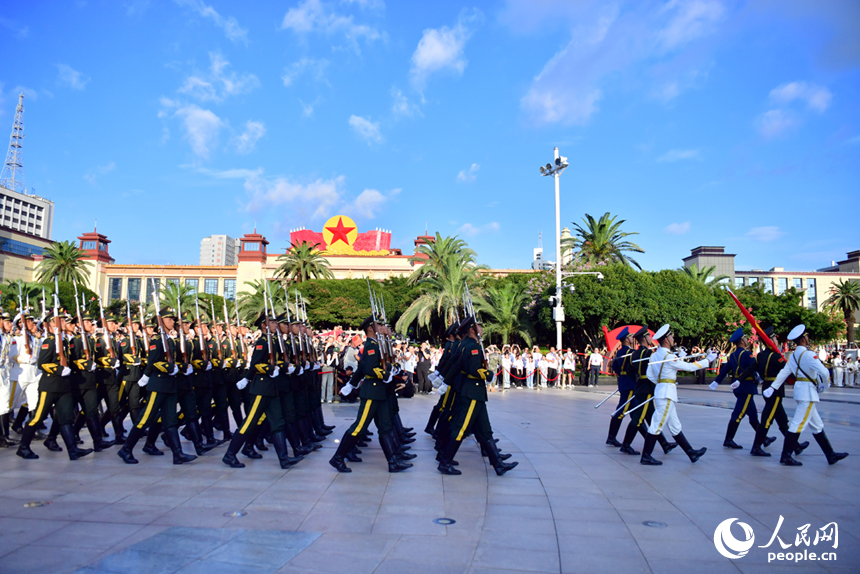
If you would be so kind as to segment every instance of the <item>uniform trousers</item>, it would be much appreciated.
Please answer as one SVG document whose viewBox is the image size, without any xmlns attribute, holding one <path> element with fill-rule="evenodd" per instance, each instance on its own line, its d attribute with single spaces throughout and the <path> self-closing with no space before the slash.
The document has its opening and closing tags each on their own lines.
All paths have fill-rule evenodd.
<svg viewBox="0 0 860 574">
<path fill-rule="evenodd" d="M 811 429 L 814 435 L 823 431 L 824 425 L 822 420 L 817 410 L 817 402 L 805 401 L 797 401 L 796 409 L 789 426 L 789 432 L 800 434 L 807 427 Z"/>
<path fill-rule="evenodd" d="M 72 393 L 42 392 L 39 394 L 38 405 L 35 411 L 30 411 L 31 415 L 27 426 L 35 426 L 43 422 L 53 407 L 56 421 L 59 426 L 70 425 L 74 423 L 75 415 L 75 401 Z"/>
<path fill-rule="evenodd" d="M 744 416 L 748 416 L 750 425 L 755 429 L 758 427 L 758 419 L 757 408 L 754 399 L 754 395 L 749 393 L 742 393 L 735 389 L 734 393 L 736 397 L 736 403 L 732 413 L 731 420 L 734 424 L 738 424 L 743 421 Z"/>
<path fill-rule="evenodd" d="M 128 407 L 132 417 L 133 423 L 136 423 L 140 415 L 140 411 L 144 405 L 144 399 L 145 393 L 137 383 L 136 381 L 126 381 L 126 390 L 128 398 Z"/>
<path fill-rule="evenodd" d="M 186 424 L 190 421 L 196 421 L 199 415 L 196 397 L 194 390 L 182 390 L 177 393 L 177 403 L 180 409 L 181 417 L 180 417 Z"/>
<path fill-rule="evenodd" d="M 281 402 L 277 396 L 265 396 L 249 394 L 250 404 L 247 416 L 242 426 L 239 430 L 240 435 L 245 436 L 265 421 L 269 422 L 272 434 L 283 431 L 284 427 L 284 421 L 281 408 Z"/>
<path fill-rule="evenodd" d="M 99 404 L 99 399 L 97 389 L 85 389 L 83 390 L 78 390 L 75 396 L 76 399 L 80 405 L 84 416 L 88 418 L 98 418 L 99 414 L 98 406 Z"/>
<path fill-rule="evenodd" d="M 160 422 L 164 430 L 178 427 L 178 422 L 176 409 L 178 396 L 177 393 L 172 393 L 151 391 L 148 396 L 146 403 L 146 407 L 136 424 L 137 429 L 143 430 L 153 422 Z"/>
<path fill-rule="evenodd" d="M 294 394 L 290 391 L 279 392 L 279 398 L 282 416 L 286 425 L 291 425 L 297 423 L 297 412 L 295 406 Z"/>
<path fill-rule="evenodd" d="M 18 390 L 17 395 L 14 399 L 14 405 L 19 406 L 25 404 L 28 406 L 28 410 L 35 410 L 39 402 L 39 381 L 17 381 Z"/>
<path fill-rule="evenodd" d="M 618 411 L 614 418 L 621 422 L 631 408 L 635 408 L 636 404 L 635 403 L 634 393 L 633 389 L 628 391 L 619 391 L 619 398 L 618 405 L 613 412 Z M 635 414 L 639 415 L 639 410 Z M 623 409 L 621 405 L 625 405 Z M 643 407 L 643 410 L 648 407 Z"/>
<path fill-rule="evenodd" d="M 0 375 L 0 415 L 9 413 L 12 409 L 18 387 L 16 382 L 10 380 L 9 376 L 5 374 Z"/>
<path fill-rule="evenodd" d="M 681 424 L 676 412 L 676 402 L 670 399 L 664 398 L 658 398 L 651 402 L 655 405 L 648 431 L 650 434 L 657 435 L 661 433 L 664 426 L 668 427 L 669 431 L 673 437 L 680 434 L 682 430 Z"/>
<path fill-rule="evenodd" d="M 644 406 L 634 411 L 632 410 L 650 400 L 653 394 L 646 394 L 640 393 L 635 395 L 633 400 L 628 406 L 626 411 L 631 418 L 631 424 L 638 428 L 644 424 L 646 428 L 650 427 L 651 422 L 654 409 L 654 401 L 647 402 Z"/>
<path fill-rule="evenodd" d="M 380 437 L 387 435 L 393 429 L 393 423 L 391 417 L 391 409 L 387 399 L 379 400 L 361 398 L 359 407 L 357 420 L 349 427 L 346 434 L 356 437 L 367 431 L 371 420 L 375 423 Z"/>
<path fill-rule="evenodd" d="M 766 398 L 761 420 L 765 430 L 769 429 L 772 423 L 776 421 L 779 429 L 783 434 L 788 431 L 788 418 L 783 406 L 784 398 L 774 395 L 770 397 Z"/>
<path fill-rule="evenodd" d="M 461 442 L 469 433 L 473 433 L 478 440 L 483 444 L 488 441 L 492 441 L 492 429 L 487 411 L 486 402 L 473 399 L 466 399 L 461 396 L 461 400 L 457 402 L 456 411 L 451 422 L 450 431 L 450 437 L 452 441 Z"/>
</svg>

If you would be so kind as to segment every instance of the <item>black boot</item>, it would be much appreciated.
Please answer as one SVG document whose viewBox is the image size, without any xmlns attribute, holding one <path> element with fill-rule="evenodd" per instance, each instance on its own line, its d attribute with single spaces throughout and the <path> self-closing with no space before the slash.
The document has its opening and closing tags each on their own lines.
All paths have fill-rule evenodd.
<svg viewBox="0 0 860 574">
<path fill-rule="evenodd" d="M 766 451 L 760 446 L 754 445 L 749 453 L 753 456 L 760 457 L 771 457 L 771 454 Z"/>
<path fill-rule="evenodd" d="M 448 475 L 460 475 L 463 473 L 454 467 L 454 458 L 461 444 L 461 441 L 451 439 L 445 445 L 444 450 L 440 451 L 438 459 L 439 463 L 437 469 L 440 473 Z"/>
<path fill-rule="evenodd" d="M 236 455 L 243 446 L 246 437 L 239 432 L 235 432 L 228 447 L 227 451 L 221 461 L 232 468 L 243 468 L 246 466 L 237 459 Z"/>
<path fill-rule="evenodd" d="M 321 427 L 326 430 L 332 431 L 336 429 L 336 426 L 332 425 L 328 425 L 325 423 L 324 414 L 321 406 L 319 407 L 318 408 L 319 418 L 321 423 Z"/>
<path fill-rule="evenodd" d="M 122 447 L 117 451 L 117 455 L 127 464 L 137 464 L 138 462 L 133 455 L 133 449 L 137 442 L 143 436 L 144 431 L 136 426 L 133 426 Z"/>
<path fill-rule="evenodd" d="M 36 433 L 35 427 L 29 426 L 22 428 L 22 438 L 16 453 L 20 457 L 27 459 L 37 459 L 40 457 L 31 450 L 30 445 Z"/>
<path fill-rule="evenodd" d="M 725 448 L 736 449 L 742 449 L 743 447 L 737 444 L 733 439 L 738 429 L 739 425 L 734 419 L 729 421 L 723 445 Z"/>
<path fill-rule="evenodd" d="M 164 452 L 158 449 L 155 443 L 162 428 L 162 424 L 156 421 L 151 424 L 149 429 L 147 432 L 147 437 L 142 451 L 147 454 L 153 456 L 163 456 Z"/>
<path fill-rule="evenodd" d="M 8 446 L 16 446 L 19 442 L 18 440 L 14 439 L 10 436 L 10 428 L 11 412 L 0 416 L 0 427 L 2 427 L 2 431 L 4 439 Z"/>
<path fill-rule="evenodd" d="M 400 460 L 408 461 L 417 458 L 416 454 L 409 453 L 404 450 L 410 447 L 405 447 L 401 444 L 399 442 L 395 436 L 393 442 L 395 446 L 395 453 Z"/>
<path fill-rule="evenodd" d="M 608 436 L 605 444 L 615 447 L 619 447 L 623 446 L 621 442 L 620 444 L 616 438 L 622 422 L 623 421 L 616 416 L 613 416 L 610 421 Z"/>
<path fill-rule="evenodd" d="M 309 416 L 314 433 L 319 436 L 325 437 L 332 433 L 332 431 L 322 428 L 321 422 L 319 416 L 319 412 L 316 410 L 311 412 Z"/>
<path fill-rule="evenodd" d="M 115 416 L 111 416 L 111 420 L 113 425 L 115 436 L 114 440 L 115 444 L 123 444 L 126 438 L 123 423 L 125 416 L 119 413 Z"/>
<path fill-rule="evenodd" d="M 313 449 L 303 446 L 300 438 L 300 434 L 296 423 L 286 425 L 285 429 L 285 433 L 288 441 L 293 449 L 294 455 L 295 457 L 304 456 L 311 453 Z"/>
<path fill-rule="evenodd" d="M 640 464 L 645 465 L 654 465 L 652 466 L 662 465 L 662 462 L 652 457 L 652 454 L 657 441 L 657 435 L 655 435 L 648 433 L 645 438 L 645 442 L 640 460 Z"/>
<path fill-rule="evenodd" d="M 207 449 L 207 451 L 219 446 L 221 443 L 215 440 L 213 427 L 211 418 L 202 417 L 201 422 L 197 427 L 202 430 L 202 446 Z"/>
<path fill-rule="evenodd" d="M 396 449 L 391 432 L 379 436 L 379 441 L 386 459 L 387 459 L 390 473 L 400 472 L 414 466 L 410 463 L 404 462 L 398 458 L 395 451 Z"/>
<path fill-rule="evenodd" d="M 19 409 L 12 425 L 12 430 L 19 434 L 23 434 L 23 426 L 26 421 L 27 417 L 29 413 L 28 409 L 22 406 Z"/>
<path fill-rule="evenodd" d="M 349 473 L 353 471 L 350 468 L 346 466 L 344 458 L 355 448 L 356 439 L 348 432 L 343 436 L 339 445 L 333 457 L 330 459 L 329 464 L 339 472 L 344 473 Z"/>
<path fill-rule="evenodd" d="M 826 456 L 829 464 L 832 465 L 845 458 L 848 456 L 848 452 L 834 452 L 834 451 L 823 429 L 821 432 L 812 435 Z"/>
<path fill-rule="evenodd" d="M 668 454 L 672 450 L 678 446 L 678 442 L 669 442 L 664 436 L 661 432 L 657 437 L 657 441 L 660 445 L 663 450 L 664 454 Z"/>
<path fill-rule="evenodd" d="M 165 431 L 166 435 L 169 440 L 168 444 L 173 454 L 173 464 L 178 465 L 196 460 L 197 456 L 185 454 L 182 450 L 178 429 L 175 426 Z"/>
<path fill-rule="evenodd" d="M 114 445 L 113 441 L 106 441 L 101 435 L 97 417 L 91 417 L 86 419 L 86 425 L 91 435 L 94 452 L 100 452 Z"/>
<path fill-rule="evenodd" d="M 358 448 L 354 448 L 344 457 L 346 461 L 355 463 L 359 463 L 363 461 L 358 455 L 361 453 Z"/>
<path fill-rule="evenodd" d="M 809 441 L 805 441 L 801 442 L 798 442 L 794 449 L 794 453 L 795 455 L 799 455 L 810 445 Z"/>
<path fill-rule="evenodd" d="M 304 432 L 306 436 L 311 442 L 316 443 L 322 442 L 326 438 L 316 435 L 313 429 L 309 416 L 307 416 L 302 419 L 298 421 L 300 426 L 304 426 Z"/>
<path fill-rule="evenodd" d="M 273 447 L 278 457 L 281 468 L 285 470 L 288 469 L 298 462 L 298 459 L 290 458 L 287 451 L 286 439 L 283 431 L 278 431 L 280 432 L 273 433 L 270 437 Z"/>
<path fill-rule="evenodd" d="M 622 452 L 626 452 L 623 449 L 625 446 L 633 450 L 631 445 L 635 437 L 638 430 L 637 426 L 632 419 L 628 424 L 623 440 L 622 447 Z"/>
<path fill-rule="evenodd" d="M 707 450 L 706 446 L 700 449 L 693 449 L 683 434 L 682 432 L 674 436 L 675 440 L 682 449 L 688 456 L 691 462 L 695 463 Z"/>
<path fill-rule="evenodd" d="M 434 433 L 436 424 L 439 418 L 439 409 L 435 407 L 431 410 L 430 416 L 424 430 L 424 432 L 432 436 Z"/>
<path fill-rule="evenodd" d="M 788 432 L 784 440 L 783 450 L 780 459 L 780 463 L 786 466 L 802 466 L 802 463 L 792 458 L 792 454 L 795 450 L 800 435 L 797 433 Z"/>
<path fill-rule="evenodd" d="M 483 448 L 487 453 L 488 460 L 496 472 L 498 476 L 502 476 L 508 471 L 514 468 L 518 465 L 518 462 L 507 463 L 502 460 L 499 455 L 500 453 L 494 441 L 492 440 L 484 440 L 476 438 Z"/>
<path fill-rule="evenodd" d="M 67 449 L 70 460 L 76 460 L 93 452 L 93 449 L 82 449 L 78 447 L 75 439 L 73 425 L 71 424 L 61 425 L 59 430 Z"/>
<path fill-rule="evenodd" d="M 189 420 L 186 425 L 187 430 L 196 452 L 197 456 L 201 456 L 219 444 L 213 441 L 210 446 L 204 445 L 199 424 L 196 420 Z M 179 440 L 179 434 L 177 429 L 177 440 Z M 173 451 L 173 446 L 168 445 Z"/>
</svg>

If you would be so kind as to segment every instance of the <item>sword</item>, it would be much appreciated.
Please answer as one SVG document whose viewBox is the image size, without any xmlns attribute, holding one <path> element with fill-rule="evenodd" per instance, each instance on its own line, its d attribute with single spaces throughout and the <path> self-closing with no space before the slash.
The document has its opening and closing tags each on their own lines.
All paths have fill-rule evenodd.
<svg viewBox="0 0 860 574">
<path fill-rule="evenodd" d="M 596 409 L 598 408 L 607 401 L 619 391 L 620 390 L 616 389 L 609 395 L 594 407 Z"/>
<path fill-rule="evenodd" d="M 654 397 L 651 397 L 636 407 L 627 412 L 628 415 L 633 412 L 634 412 L 648 403 L 654 400 Z"/>
<path fill-rule="evenodd" d="M 709 353 L 703 352 L 701 353 L 690 354 L 683 357 L 679 357 L 675 356 L 671 359 L 666 359 L 663 361 L 658 361 L 654 364 L 675 360 L 683 360 L 706 355 Z M 650 356 L 646 358 L 643 358 L 632 361 L 634 363 L 650 360 Z"/>
<path fill-rule="evenodd" d="M 612 414 L 613 417 L 631 402 L 635 396 L 635 395 L 632 397 L 617 409 Z"/>
</svg>

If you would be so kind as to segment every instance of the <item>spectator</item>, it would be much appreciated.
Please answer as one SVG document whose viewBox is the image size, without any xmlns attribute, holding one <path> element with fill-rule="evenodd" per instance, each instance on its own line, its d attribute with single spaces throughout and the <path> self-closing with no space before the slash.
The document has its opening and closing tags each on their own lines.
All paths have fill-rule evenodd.
<svg viewBox="0 0 860 574">
<path fill-rule="evenodd" d="M 559 367 L 559 362 L 555 347 L 550 347 L 550 350 L 546 357 L 547 368 L 546 373 L 547 382 L 552 384 L 550 385 L 554 387 L 558 385 Z"/>
<path fill-rule="evenodd" d="M 503 350 L 501 363 L 502 371 L 502 380 L 503 390 L 506 390 L 510 388 L 510 383 L 512 364 L 512 358 L 510 350 L 508 347 L 504 347 Z"/>
<path fill-rule="evenodd" d="M 541 379 L 542 369 L 543 357 L 538 346 L 536 344 L 532 350 L 532 359 L 534 363 L 533 372 L 534 370 L 534 382 L 535 388 L 540 388 L 542 383 Z"/>
<path fill-rule="evenodd" d="M 348 367 L 354 371 L 358 365 L 358 345 L 361 339 L 356 335 L 351 339 L 349 344 L 344 353 L 343 364 L 345 369 Z"/>
<path fill-rule="evenodd" d="M 524 363 L 527 388 L 532 389 L 534 385 L 534 377 L 535 369 L 534 354 L 527 351 L 526 352 L 523 359 Z"/>
<path fill-rule="evenodd" d="M 600 370 L 603 364 L 603 356 L 595 349 L 591 354 L 589 358 L 590 376 L 588 386 L 591 387 L 596 387 L 598 386 Z"/>
<path fill-rule="evenodd" d="M 322 354 L 322 365 L 320 370 L 321 376 L 321 390 L 323 398 L 326 403 L 330 403 L 334 402 L 336 398 L 335 379 L 335 372 L 338 366 L 338 354 L 335 346 L 333 337 L 329 337 L 325 344 L 325 348 Z"/>
<path fill-rule="evenodd" d="M 563 371 L 562 388 L 565 388 L 565 384 L 569 388 L 573 388 L 573 379 L 576 366 L 576 360 L 575 355 L 569 347 L 563 356 Z"/>
<path fill-rule="evenodd" d="M 432 385 L 428 377 L 431 365 L 431 356 L 429 343 L 425 341 L 421 343 L 420 348 L 417 354 L 417 362 L 415 374 L 417 391 L 423 394 L 429 393 L 432 389 Z"/>
<path fill-rule="evenodd" d="M 353 374 L 354 370 L 352 366 L 346 366 L 342 372 L 338 371 L 337 375 L 338 381 L 338 386 L 342 388 L 344 386 L 348 383 Z M 345 396 L 341 395 L 343 402 L 354 403 L 358 401 L 358 397 L 359 391 L 356 387 L 349 395 Z"/>
<path fill-rule="evenodd" d="M 417 359 L 414 347 L 404 345 L 400 360 L 405 376 L 407 386 L 414 386 L 414 375 L 417 363 Z"/>
</svg>

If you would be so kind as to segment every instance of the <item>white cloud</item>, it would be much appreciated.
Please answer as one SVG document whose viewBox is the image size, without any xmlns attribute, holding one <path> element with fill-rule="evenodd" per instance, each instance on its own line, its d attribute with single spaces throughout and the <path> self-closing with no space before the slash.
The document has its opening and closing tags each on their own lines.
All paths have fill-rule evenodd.
<svg viewBox="0 0 860 574">
<path fill-rule="evenodd" d="M 318 82 L 325 82 L 325 71 L 329 64 L 329 61 L 325 59 L 316 59 L 304 57 L 285 68 L 282 78 L 284 86 L 288 87 L 292 85 L 297 78 L 306 72 L 310 74 L 313 79 Z"/>
<path fill-rule="evenodd" d="M 457 229 L 457 234 L 467 236 L 475 236 L 481 233 L 490 232 L 498 232 L 500 229 L 500 224 L 497 222 L 492 222 L 482 225 L 475 225 L 471 223 L 465 223 Z"/>
<path fill-rule="evenodd" d="M 268 210 L 279 205 L 290 204 L 315 217 L 320 217 L 330 212 L 331 208 L 341 203 L 345 177 L 341 176 L 331 179 L 319 179 L 305 184 L 293 182 L 284 177 L 279 177 L 271 180 L 255 176 L 245 180 L 244 187 L 249 196 L 247 207 L 248 211 Z"/>
<path fill-rule="evenodd" d="M 266 131 L 264 123 L 256 121 L 247 121 L 243 132 L 233 138 L 233 144 L 239 154 L 247 154 L 254 151 L 256 143 L 259 139 L 265 135 Z"/>
<path fill-rule="evenodd" d="M 753 241 L 764 242 L 771 242 L 783 236 L 784 232 L 780 230 L 780 228 L 776 226 L 766 226 L 762 227 L 755 227 L 745 234 L 747 238 Z"/>
<path fill-rule="evenodd" d="M 392 112 L 396 118 L 409 117 L 416 115 L 422 116 L 423 115 L 418 105 L 412 102 L 399 89 L 392 87 L 391 94 L 394 100 L 392 107 Z"/>
<path fill-rule="evenodd" d="M 476 175 L 480 168 L 480 165 L 476 163 L 473 163 L 468 170 L 464 169 L 459 172 L 456 179 L 457 182 L 472 182 L 476 179 Z"/>
<path fill-rule="evenodd" d="M 380 208 L 384 205 L 388 198 L 379 191 L 372 189 L 365 189 L 353 202 L 351 210 L 369 219 L 373 219 Z"/>
<path fill-rule="evenodd" d="M 209 110 L 190 104 L 176 110 L 174 115 L 182 121 L 185 133 L 185 137 L 188 141 L 194 154 L 203 160 L 208 159 L 212 150 L 217 144 L 220 131 L 225 124 L 216 114 Z"/>
<path fill-rule="evenodd" d="M 227 38 L 236 43 L 241 42 L 247 45 L 248 41 L 247 34 L 248 30 L 241 27 L 236 19 L 231 16 L 227 18 L 222 17 L 212 6 L 207 5 L 201 0 L 174 0 L 178 5 L 190 8 L 198 13 L 202 17 L 211 19 L 216 26 L 222 28 Z"/>
<path fill-rule="evenodd" d="M 65 64 L 58 64 L 58 82 L 73 89 L 79 90 L 83 90 L 90 78 L 84 76 L 78 71 Z"/>
<path fill-rule="evenodd" d="M 12 33 L 16 38 L 23 39 L 28 37 L 30 31 L 28 26 L 22 25 L 15 21 L 0 17 L 0 27 L 4 28 Z"/>
<path fill-rule="evenodd" d="M 350 5 L 354 4 L 358 6 L 363 9 L 376 10 L 381 10 L 385 8 L 384 0 L 341 0 L 341 3 Z"/>
<path fill-rule="evenodd" d="M 98 177 L 106 174 L 114 170 L 116 166 L 115 162 L 111 162 L 103 166 L 99 166 L 90 170 L 83 176 L 86 181 L 91 185 L 96 185 Z"/>
<path fill-rule="evenodd" d="M 349 125 L 362 137 L 370 144 L 374 142 L 381 143 L 384 139 L 380 132 L 380 126 L 379 122 L 372 122 L 369 118 L 365 118 L 355 115 L 351 115 L 348 121 Z"/>
<path fill-rule="evenodd" d="M 425 29 L 416 49 L 412 56 L 412 62 L 410 73 L 413 84 L 418 90 L 423 90 L 429 76 L 434 73 L 442 71 L 449 71 L 461 76 L 468 62 L 463 53 L 464 47 L 472 32 L 468 26 L 483 16 L 476 10 L 469 13 L 465 11 L 461 14 L 456 25 L 452 29 L 446 26 L 436 29 Z"/>
<path fill-rule="evenodd" d="M 779 136 L 798 125 L 798 120 L 791 114 L 785 111 L 778 109 L 774 109 L 766 112 L 758 117 L 755 122 L 760 134 L 766 138 L 771 138 Z"/>
<path fill-rule="evenodd" d="M 673 148 L 657 159 L 658 162 L 665 163 L 670 163 L 685 160 L 696 160 L 701 159 L 699 150 L 695 149 L 683 150 Z"/>
<path fill-rule="evenodd" d="M 664 228 L 664 232 L 669 234 L 676 235 L 680 235 L 685 234 L 689 231 L 691 227 L 690 222 L 684 222 L 682 223 L 673 223 Z"/>
<path fill-rule="evenodd" d="M 657 35 L 664 49 L 670 50 L 713 31 L 715 24 L 721 20 L 724 13 L 723 5 L 718 0 L 671 0 L 660 10 L 666 12 L 674 12 L 672 19 Z"/>
<path fill-rule="evenodd" d="M 353 50 L 360 53 L 358 41 L 362 39 L 367 43 L 380 39 L 382 36 L 379 31 L 368 25 L 355 23 L 351 15 L 347 16 L 337 13 L 319 0 L 306 0 L 297 6 L 290 9 L 285 15 L 281 25 L 282 29 L 290 29 L 299 34 L 305 34 L 313 32 L 320 32 L 329 35 L 342 35 Z"/>
<path fill-rule="evenodd" d="M 251 92 L 260 85 L 258 78 L 253 74 L 248 73 L 238 74 L 234 71 L 227 71 L 230 64 L 220 53 L 210 52 L 210 69 L 208 74 L 189 76 L 178 90 L 181 93 L 186 94 L 201 101 L 210 101 L 221 102 L 227 97 Z"/>
<path fill-rule="evenodd" d="M 320 99 L 318 96 L 314 101 L 307 104 L 300 99 L 299 98 L 299 102 L 302 108 L 302 117 L 311 117 L 314 112 L 315 106 L 319 103 Z"/>
<path fill-rule="evenodd" d="M 771 91 L 769 96 L 773 101 L 783 104 L 787 104 L 795 100 L 800 100 L 805 102 L 808 108 L 820 113 L 825 111 L 829 106 L 832 99 L 832 93 L 825 87 L 803 82 L 792 82 L 781 85 Z"/>
</svg>

